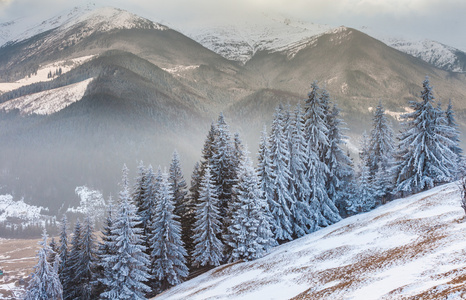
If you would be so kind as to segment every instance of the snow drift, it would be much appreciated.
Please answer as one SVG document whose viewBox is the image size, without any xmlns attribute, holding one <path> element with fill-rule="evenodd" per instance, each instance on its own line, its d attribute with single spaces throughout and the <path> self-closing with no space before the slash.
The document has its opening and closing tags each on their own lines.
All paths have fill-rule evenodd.
<svg viewBox="0 0 466 300">
<path fill-rule="evenodd" d="M 371 212 L 351 217 L 317 232 L 273 249 L 271 253 L 261 259 L 246 263 L 240 262 L 218 267 L 198 277 L 177 286 L 156 297 L 155 299 L 393 299 L 422 297 L 422 299 L 464 299 L 466 292 L 463 287 L 466 282 L 466 222 L 463 217 L 464 213 L 460 206 L 460 192 L 456 183 L 450 183 L 416 195 L 394 201 Z"/>
</svg>

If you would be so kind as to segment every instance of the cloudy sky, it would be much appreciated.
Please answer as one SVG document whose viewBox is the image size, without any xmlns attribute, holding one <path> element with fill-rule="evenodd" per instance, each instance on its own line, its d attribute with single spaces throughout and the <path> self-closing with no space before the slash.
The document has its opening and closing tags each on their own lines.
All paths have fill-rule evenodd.
<svg viewBox="0 0 466 300">
<path fill-rule="evenodd" d="M 242 18 L 246 12 L 250 15 L 256 13 L 280 14 L 310 22 L 335 26 L 343 25 L 359 29 L 363 26 L 367 26 L 377 32 L 389 35 L 413 38 L 430 38 L 466 51 L 466 1 L 462 0 L 233 0 L 112 0 L 96 0 L 97 6 L 112 6 L 122 8 L 151 19 L 181 28 L 211 21 L 225 20 L 229 22 Z M 73 6 L 85 4 L 89 1 L 53 0 L 0 0 L 0 23 L 25 16 L 43 19 L 54 15 Z"/>
</svg>

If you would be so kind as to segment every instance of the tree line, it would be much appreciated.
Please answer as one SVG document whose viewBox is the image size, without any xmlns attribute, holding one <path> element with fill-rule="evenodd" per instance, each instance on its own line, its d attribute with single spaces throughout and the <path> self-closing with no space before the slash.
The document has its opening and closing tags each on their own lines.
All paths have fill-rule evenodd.
<svg viewBox="0 0 466 300">
<path fill-rule="evenodd" d="M 292 110 L 281 105 L 276 108 L 270 132 L 264 128 L 260 141 L 257 166 L 254 167 L 247 149 L 237 133 L 232 136 L 222 113 L 216 123 L 212 123 L 203 147 L 201 160 L 195 165 L 189 190 L 181 170 L 180 159 L 175 150 L 169 169 L 164 171 L 140 164 L 135 182 L 131 188 L 128 179 L 128 170 L 124 165 L 120 192 L 117 203 L 109 205 L 105 225 L 100 232 L 101 240 L 97 242 L 91 218 L 76 222 L 73 235 L 69 237 L 66 215 L 62 220 L 58 244 L 53 240 L 48 246 L 45 232 L 38 256 L 39 262 L 31 279 L 27 299 L 145 299 L 181 282 L 191 274 L 229 262 L 254 260 L 263 256 L 273 247 L 335 223 L 348 216 L 367 211 L 390 200 L 395 196 L 412 194 L 458 178 L 463 169 L 462 151 L 459 145 L 459 134 L 450 102 L 446 111 L 435 105 L 432 88 L 426 77 L 421 94 L 421 102 L 410 101 L 411 112 L 403 116 L 402 130 L 398 137 L 399 143 L 395 145 L 393 132 L 381 102 L 375 109 L 372 130 L 362 138 L 358 168 L 354 170 L 353 161 L 345 149 L 344 123 L 337 105 L 331 101 L 329 93 L 314 82 L 306 99 Z"/>
</svg>

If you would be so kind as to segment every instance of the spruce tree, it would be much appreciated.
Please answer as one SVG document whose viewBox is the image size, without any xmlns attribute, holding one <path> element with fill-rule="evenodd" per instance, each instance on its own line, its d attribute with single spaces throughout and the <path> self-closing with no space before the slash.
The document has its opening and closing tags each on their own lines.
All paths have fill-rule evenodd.
<svg viewBox="0 0 466 300">
<path fill-rule="evenodd" d="M 187 214 L 187 227 L 182 229 L 182 239 L 184 236 L 183 243 L 187 252 L 187 262 L 190 267 L 193 263 L 193 257 L 194 245 L 193 238 L 194 232 L 193 232 L 195 220 L 196 210 L 197 205 L 199 202 L 199 194 L 202 177 L 201 176 L 201 164 L 198 162 L 196 162 L 193 172 L 191 176 L 191 185 L 189 189 L 188 201 L 187 205 L 188 209 Z"/>
<path fill-rule="evenodd" d="M 43 240 L 38 243 L 43 247 L 37 252 L 38 262 L 34 268 L 34 272 L 30 281 L 26 295 L 24 300 L 44 300 L 55 299 L 59 300 L 63 299 L 62 294 L 63 292 L 58 273 L 57 274 L 58 268 L 59 256 L 57 255 L 55 261 L 51 265 L 47 260 L 52 251 L 47 242 L 48 236 L 44 228 L 43 236 L 42 234 Z"/>
<path fill-rule="evenodd" d="M 308 231 L 311 232 L 339 221 L 341 218 L 333 200 L 329 198 L 326 184 L 329 173 L 329 169 L 324 160 L 326 151 L 329 147 L 328 134 L 329 129 L 326 123 L 325 106 L 322 105 L 319 88 L 316 82 L 313 82 L 308 97 L 305 101 L 304 110 L 305 108 L 304 117 L 305 122 L 304 129 L 304 134 L 307 144 L 306 154 L 307 160 L 306 171 L 306 177 L 309 183 L 310 189 L 309 204 L 312 214 L 312 220 Z"/>
<path fill-rule="evenodd" d="M 459 167 L 458 172 L 463 172 L 465 171 L 460 169 L 465 167 L 462 166 L 463 157 L 462 152 L 463 154 L 463 151 L 459 144 L 460 142 L 459 136 L 460 134 L 458 130 L 458 125 L 456 121 L 451 100 L 450 98 L 447 108 L 446 112 L 445 110 L 446 125 L 451 128 L 449 137 L 453 144 L 451 147 L 452 152 L 456 154 L 457 158 L 457 163 Z M 457 177 L 462 174 L 456 174 L 458 176 Z"/>
<path fill-rule="evenodd" d="M 105 274 L 106 278 L 102 281 L 105 286 L 104 292 L 99 297 L 103 299 L 145 299 L 144 294 L 150 292 L 150 288 L 145 283 L 150 277 L 148 273 L 149 257 L 144 252 L 145 248 L 142 244 L 142 229 L 138 226 L 141 222 L 136 212 L 137 210 L 131 199 L 128 186 L 127 171 L 126 165 L 123 168 L 122 189 L 119 195 L 119 207 L 111 228 L 111 236 L 108 243 L 109 247 L 113 248 L 115 252 L 109 254 L 104 257 Z"/>
<path fill-rule="evenodd" d="M 274 243 L 273 236 L 269 222 L 270 217 L 269 212 L 264 205 L 263 194 L 259 187 L 259 182 L 251 161 L 247 156 L 241 163 L 238 175 L 238 181 L 234 188 L 234 192 L 237 198 L 238 204 L 238 209 L 234 212 L 232 223 L 229 228 L 230 233 L 232 237 L 230 245 L 233 249 L 230 260 L 235 261 L 240 259 L 249 260 L 253 260 L 262 257 Z"/>
<path fill-rule="evenodd" d="M 199 202 L 196 207 L 196 211 L 195 215 L 196 221 L 194 224 L 194 234 L 193 238 L 194 242 L 194 250 L 192 254 L 192 258 L 194 266 L 219 266 L 223 258 L 223 245 L 218 237 L 221 233 L 221 224 L 218 206 L 218 199 L 217 192 L 211 177 L 210 169 L 207 167 L 201 182 L 199 192 Z"/>
<path fill-rule="evenodd" d="M 72 272 L 69 258 L 68 235 L 68 221 L 66 215 L 63 215 L 61 224 L 61 228 L 59 238 L 59 248 L 58 252 L 60 260 L 58 271 L 59 276 L 62 287 L 64 299 L 69 299 L 65 296 L 70 294 L 70 288 L 71 276 Z"/>
<path fill-rule="evenodd" d="M 167 175 L 164 173 L 160 187 L 157 191 L 158 195 L 152 228 L 152 237 L 151 242 L 153 250 L 152 255 L 153 261 L 152 272 L 156 279 L 160 281 L 162 290 L 164 290 L 179 283 L 188 276 L 188 269 L 186 265 L 186 251 L 183 246 L 181 238 L 181 226 L 178 216 L 174 214 L 174 205 L 173 192 L 168 182 Z"/>
<path fill-rule="evenodd" d="M 81 256 L 83 246 L 82 243 L 82 227 L 81 223 L 79 219 L 77 219 L 74 229 L 73 234 L 71 241 L 71 246 L 69 254 L 68 262 L 69 268 L 68 272 L 69 276 L 68 289 L 63 291 L 63 299 L 75 299 L 79 297 L 80 281 L 75 275 L 75 271 L 77 267 L 80 267 L 81 259 L 80 254 Z"/>
<path fill-rule="evenodd" d="M 342 130 L 348 130 L 342 126 L 346 125 L 340 117 L 340 110 L 335 102 L 327 117 L 329 146 L 326 157 L 326 164 L 329 170 L 326 186 L 329 197 L 338 209 L 341 215 L 346 214 L 345 209 L 346 209 L 348 200 L 352 197 L 351 187 L 354 176 L 353 163 L 349 155 L 346 154 L 342 148 L 345 143 L 344 139 L 347 138 L 342 134 Z"/>
<path fill-rule="evenodd" d="M 304 122 L 300 105 L 298 105 L 287 126 L 288 130 L 288 143 L 290 151 L 290 156 L 289 167 L 291 176 L 289 185 L 290 193 L 293 198 L 293 204 L 290 209 L 292 213 L 292 219 L 293 233 L 294 237 L 301 237 L 306 233 L 311 222 L 310 218 L 311 214 L 308 199 L 310 192 L 309 182 L 306 178 L 306 158 L 305 154 L 307 145 L 303 133 L 303 128 Z"/>
<path fill-rule="evenodd" d="M 269 168 L 270 172 L 271 194 L 268 200 L 271 214 L 273 219 L 273 226 L 274 238 L 279 241 L 293 240 L 293 234 L 292 213 L 290 209 L 295 204 L 291 195 L 289 185 L 291 180 L 291 176 L 289 168 L 289 159 L 290 155 L 284 129 L 283 118 L 283 110 L 282 106 L 278 106 L 274 115 L 274 119 L 272 125 L 272 132 L 270 136 L 270 164 Z"/>
<path fill-rule="evenodd" d="M 441 112 L 438 108 L 434 107 L 434 97 L 432 88 L 427 77 L 423 83 L 423 89 L 421 92 L 421 102 L 411 101 L 410 106 L 414 111 L 403 116 L 405 121 L 403 130 L 401 134 L 398 153 L 399 160 L 396 166 L 396 191 L 401 192 L 414 193 L 431 188 L 438 184 L 452 180 L 455 176 L 457 168 L 457 157 L 452 149 L 455 143 L 451 138 L 452 134 L 452 128 L 446 125 Z"/>
</svg>

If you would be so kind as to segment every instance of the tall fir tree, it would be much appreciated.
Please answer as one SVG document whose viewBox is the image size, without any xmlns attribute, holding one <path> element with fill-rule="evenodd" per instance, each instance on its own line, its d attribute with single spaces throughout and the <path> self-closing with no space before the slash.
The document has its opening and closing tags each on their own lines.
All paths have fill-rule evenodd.
<svg viewBox="0 0 466 300">
<path fill-rule="evenodd" d="M 199 202 L 196 207 L 196 211 L 195 216 L 196 220 L 193 231 L 194 249 L 192 255 L 193 264 L 196 266 L 219 266 L 223 258 L 223 245 L 219 237 L 221 233 L 221 224 L 218 206 L 218 200 L 217 191 L 211 176 L 210 169 L 207 167 L 201 182 L 199 192 Z"/>
<path fill-rule="evenodd" d="M 345 153 L 341 146 L 345 144 L 345 137 L 342 132 L 344 129 L 345 123 L 340 117 L 340 110 L 335 102 L 332 108 L 327 114 L 328 134 L 329 145 L 326 156 L 326 162 L 329 172 L 326 181 L 326 185 L 328 196 L 338 209 L 340 214 L 346 214 L 345 209 L 346 209 L 348 200 L 352 197 L 351 187 L 354 176 L 353 164 L 350 156 Z"/>
<path fill-rule="evenodd" d="M 212 158 L 209 163 L 211 171 L 212 178 L 216 186 L 218 195 L 220 215 L 225 222 L 222 222 L 222 230 L 225 234 L 227 231 L 226 227 L 227 215 L 229 204 L 232 198 L 232 188 L 234 181 L 233 148 L 231 141 L 231 135 L 223 114 L 224 113 L 220 113 L 217 123 L 215 139 L 212 148 Z"/>
<path fill-rule="evenodd" d="M 69 280 L 67 284 L 68 289 L 63 291 L 63 299 L 75 299 L 79 298 L 80 286 L 80 280 L 76 277 L 76 273 L 75 269 L 80 266 L 81 253 L 83 248 L 82 241 L 82 227 L 81 223 L 79 219 L 77 219 L 71 240 L 71 245 L 68 260 L 69 271 L 68 272 L 69 276 Z"/>
<path fill-rule="evenodd" d="M 364 132 L 361 140 L 360 151 L 359 155 L 360 159 L 358 177 L 357 186 L 356 190 L 357 192 L 353 200 L 350 210 L 355 214 L 368 211 L 374 208 L 375 204 L 375 193 L 370 177 L 370 167 L 369 169 L 370 160 L 369 156 L 370 150 L 370 143 L 369 138 L 365 132 Z"/>
<path fill-rule="evenodd" d="M 198 162 L 196 162 L 191 177 L 191 184 L 189 190 L 188 201 L 187 208 L 188 206 L 187 217 L 187 228 L 181 230 L 184 230 L 182 237 L 188 237 L 183 239 L 183 243 L 187 252 L 187 260 L 188 266 L 193 266 L 193 261 L 194 241 L 193 241 L 195 222 L 196 208 L 199 201 L 199 195 L 202 177 L 201 176 L 201 164 Z"/>
<path fill-rule="evenodd" d="M 452 104 L 451 100 L 450 98 L 446 112 L 445 110 L 446 125 L 451 128 L 449 139 L 454 143 L 451 147 L 452 152 L 456 154 L 457 158 L 457 163 L 459 167 L 458 171 L 459 173 L 456 177 L 460 176 L 465 171 L 463 163 L 463 151 L 459 143 L 460 143 L 458 125 L 455 118 L 455 115 Z"/>
<path fill-rule="evenodd" d="M 110 274 L 107 273 L 112 270 L 107 266 L 105 258 L 116 253 L 113 239 L 111 230 L 113 226 L 114 209 L 113 202 L 112 198 L 110 197 L 107 208 L 106 219 L 101 230 L 101 240 L 98 244 L 96 254 L 97 262 L 96 266 L 93 292 L 94 298 L 98 298 L 105 290 L 104 282 L 106 278 L 110 278 Z"/>
<path fill-rule="evenodd" d="M 173 192 L 168 182 L 167 176 L 165 173 L 162 178 L 161 187 L 157 191 L 157 199 L 156 208 L 152 225 L 152 237 L 151 242 L 153 250 L 152 255 L 153 261 L 152 268 L 152 272 L 157 280 L 161 282 L 161 289 L 164 290 L 179 283 L 188 276 L 188 269 L 186 265 L 186 251 L 183 246 L 181 238 L 181 226 L 178 216 L 174 214 L 174 205 Z"/>
<path fill-rule="evenodd" d="M 122 189 L 119 195 L 119 206 L 118 211 L 111 228 L 111 235 L 108 243 L 109 247 L 113 247 L 114 251 L 104 257 L 104 262 L 106 278 L 102 281 L 105 286 L 104 292 L 100 296 L 101 299 L 135 299 L 133 300 L 145 299 L 144 293 L 150 293 L 150 288 L 144 283 L 149 279 L 148 268 L 150 261 L 146 253 L 144 252 L 145 248 L 142 244 L 142 229 L 138 226 L 141 222 L 137 214 L 137 209 L 132 202 L 128 185 L 127 173 L 129 172 L 124 165 L 121 185 Z"/>
<path fill-rule="evenodd" d="M 58 253 L 60 258 L 60 262 L 58 270 L 60 280 L 62 287 L 63 296 L 70 294 L 71 271 L 72 273 L 71 265 L 69 260 L 68 231 L 68 218 L 64 214 L 61 223 L 61 228 L 59 236 L 59 249 Z M 63 297 L 65 299 L 69 298 Z"/>
<path fill-rule="evenodd" d="M 288 137 L 288 143 L 290 151 L 290 156 L 289 167 L 291 176 L 289 185 L 290 189 L 290 193 L 293 198 L 293 204 L 290 209 L 292 214 L 293 237 L 301 237 L 306 233 L 311 222 L 310 218 L 311 214 L 308 199 L 310 192 L 309 182 L 306 178 L 306 142 L 303 133 L 303 128 L 304 122 L 300 105 L 298 104 L 294 113 L 287 125 Z"/>
<path fill-rule="evenodd" d="M 47 300 L 52 299 L 61 300 L 63 295 L 62 286 L 59 278 L 58 271 L 59 256 L 56 254 L 56 259 L 51 265 L 47 260 L 47 259 L 52 251 L 47 242 L 48 236 L 44 228 L 42 239 L 43 240 L 38 243 L 43 247 L 37 252 L 38 262 L 34 268 L 34 272 L 30 281 L 26 295 L 24 299 L 27 300 Z"/>
<path fill-rule="evenodd" d="M 144 209 L 143 206 L 144 196 L 147 178 L 147 171 L 142 161 L 140 161 L 138 167 L 138 172 L 132 191 L 132 200 L 138 210 L 138 214 L 141 215 L 141 211 Z"/>
<path fill-rule="evenodd" d="M 247 156 L 242 162 L 239 169 L 238 180 L 234 188 L 234 194 L 236 195 L 238 203 L 238 209 L 234 212 L 232 223 L 229 228 L 231 237 L 230 245 L 233 249 L 230 260 L 235 261 L 240 259 L 249 260 L 253 260 L 262 257 L 274 243 L 272 230 L 269 221 L 271 219 L 270 214 L 267 208 L 264 204 L 263 194 L 259 186 L 259 182 L 251 161 Z"/>
<path fill-rule="evenodd" d="M 339 221 L 341 218 L 334 202 L 329 197 L 326 186 L 326 182 L 329 174 L 329 169 L 324 160 L 326 151 L 329 147 L 328 134 L 328 129 L 324 107 L 321 100 L 319 87 L 316 82 L 313 82 L 308 97 L 305 101 L 304 110 L 305 108 L 304 117 L 305 122 L 304 129 L 304 134 L 307 144 L 306 154 L 307 160 L 306 171 L 306 176 L 309 183 L 310 189 L 309 203 L 312 214 L 312 221 L 308 231 L 311 232 Z"/>
<path fill-rule="evenodd" d="M 290 209 L 295 204 L 293 198 L 290 193 L 289 185 L 291 180 L 291 176 L 289 166 L 289 160 L 290 154 L 284 129 L 283 108 L 281 105 L 276 108 L 272 125 L 272 132 L 270 136 L 270 159 L 270 163 L 269 167 L 270 173 L 270 190 L 271 194 L 268 199 L 270 210 L 273 220 L 273 226 L 274 238 L 278 241 L 285 241 L 293 239 L 293 234 L 292 213 Z"/>
<path fill-rule="evenodd" d="M 438 108 L 434 107 L 434 98 L 433 91 L 427 76 L 423 83 L 423 89 L 421 92 L 421 102 L 411 101 L 410 106 L 414 111 L 403 116 L 405 120 L 404 127 L 400 137 L 399 150 L 398 154 L 399 160 L 396 166 L 396 192 L 414 193 L 431 188 L 436 185 L 443 182 L 447 182 L 453 179 L 458 166 L 456 156 L 452 149 L 455 143 L 451 138 L 453 135 L 452 128 L 446 125 L 442 113 Z"/>
</svg>

